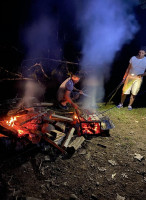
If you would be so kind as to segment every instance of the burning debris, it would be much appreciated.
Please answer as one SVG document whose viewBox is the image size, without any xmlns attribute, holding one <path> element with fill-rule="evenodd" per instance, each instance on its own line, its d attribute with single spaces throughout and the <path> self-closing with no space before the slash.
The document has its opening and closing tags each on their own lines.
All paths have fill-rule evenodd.
<svg viewBox="0 0 146 200">
<path fill-rule="evenodd" d="M 43 140 L 49 144 L 56 148 L 63 154 L 70 152 L 69 149 L 77 150 L 81 146 L 85 139 L 89 135 L 97 135 L 101 134 L 110 129 L 114 127 L 113 123 L 106 117 L 99 114 L 100 115 L 90 113 L 88 110 L 80 110 L 80 113 L 74 111 L 70 112 L 64 112 L 54 109 L 52 103 L 35 103 L 33 107 L 29 108 L 14 109 L 9 111 L 5 117 L 0 121 L 1 137 L 6 137 L 15 138 L 16 140 L 20 138 L 25 140 L 29 143 L 36 144 L 40 143 Z"/>
</svg>

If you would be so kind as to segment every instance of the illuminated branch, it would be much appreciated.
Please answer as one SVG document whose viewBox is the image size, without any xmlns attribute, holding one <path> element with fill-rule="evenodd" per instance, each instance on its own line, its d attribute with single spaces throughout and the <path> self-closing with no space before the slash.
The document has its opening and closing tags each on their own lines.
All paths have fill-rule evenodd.
<svg viewBox="0 0 146 200">
<path fill-rule="evenodd" d="M 7 70 L 2 67 L 0 67 L 0 70 L 6 71 L 5 72 L 10 74 L 13 75 L 20 77 L 22 77 L 22 74 L 21 73 L 17 74 L 19 73 L 14 73 Z"/>
</svg>

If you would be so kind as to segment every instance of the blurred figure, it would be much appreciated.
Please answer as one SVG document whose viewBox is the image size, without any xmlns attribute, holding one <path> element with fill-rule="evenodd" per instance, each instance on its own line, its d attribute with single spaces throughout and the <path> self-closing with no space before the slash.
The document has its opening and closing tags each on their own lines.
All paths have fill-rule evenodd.
<svg viewBox="0 0 146 200">
<path fill-rule="evenodd" d="M 132 105 L 135 99 L 135 98 L 139 91 L 142 83 L 142 77 L 146 76 L 146 56 L 145 58 L 146 52 L 146 48 L 141 48 L 137 56 L 134 56 L 130 59 L 128 68 L 127 69 L 123 78 L 123 81 L 124 85 L 122 90 L 121 101 L 117 108 L 122 108 L 127 95 L 129 95 L 131 92 L 130 101 L 128 105 L 128 110 L 132 110 Z"/>
</svg>

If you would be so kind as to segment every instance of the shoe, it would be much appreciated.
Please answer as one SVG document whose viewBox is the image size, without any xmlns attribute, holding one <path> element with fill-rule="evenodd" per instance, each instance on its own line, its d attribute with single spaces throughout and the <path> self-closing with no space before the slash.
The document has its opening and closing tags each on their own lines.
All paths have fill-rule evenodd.
<svg viewBox="0 0 146 200">
<path fill-rule="evenodd" d="M 132 106 L 129 105 L 128 108 L 129 111 L 132 110 Z"/>
<path fill-rule="evenodd" d="M 123 104 L 120 103 L 117 107 L 118 108 L 123 108 Z"/>
<path fill-rule="evenodd" d="M 63 109 L 64 110 L 68 110 L 68 107 L 66 106 L 61 105 L 63 104 L 59 104 L 59 108 Z"/>
</svg>

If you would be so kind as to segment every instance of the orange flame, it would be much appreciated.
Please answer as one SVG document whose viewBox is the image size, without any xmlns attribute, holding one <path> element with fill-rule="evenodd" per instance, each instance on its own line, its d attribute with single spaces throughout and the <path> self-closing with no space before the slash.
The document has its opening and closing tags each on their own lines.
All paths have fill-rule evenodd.
<svg viewBox="0 0 146 200">
<path fill-rule="evenodd" d="M 23 135 L 24 134 L 23 130 L 18 129 L 17 131 L 18 131 L 19 136 Z"/>
<path fill-rule="evenodd" d="M 16 115 L 15 117 L 11 117 L 9 121 L 6 121 L 6 123 L 8 126 L 12 126 L 12 127 L 16 124 L 14 124 L 17 119 Z"/>
<path fill-rule="evenodd" d="M 77 120 L 78 118 L 77 114 L 76 116 L 75 114 L 73 117 L 74 120 Z"/>
</svg>

